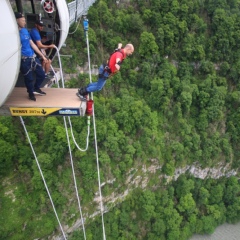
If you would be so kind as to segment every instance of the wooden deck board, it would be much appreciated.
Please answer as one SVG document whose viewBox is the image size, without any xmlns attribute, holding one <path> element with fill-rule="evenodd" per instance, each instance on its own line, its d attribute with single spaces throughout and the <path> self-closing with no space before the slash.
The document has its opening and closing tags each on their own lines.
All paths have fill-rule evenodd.
<svg viewBox="0 0 240 240">
<path fill-rule="evenodd" d="M 76 95 L 78 89 L 58 88 L 45 88 L 41 89 L 47 94 L 45 96 L 35 95 L 37 101 L 32 101 L 28 99 L 28 94 L 25 88 L 15 87 L 10 95 L 7 100 L 0 109 L 0 115 L 25 116 L 40 116 L 55 115 L 70 116 L 77 115 L 84 116 L 86 109 L 86 102 L 82 102 Z M 46 112 L 45 114 L 39 113 L 39 111 Z M 17 110 L 14 112 L 11 110 Z M 77 110 L 78 114 L 75 114 Z"/>
</svg>

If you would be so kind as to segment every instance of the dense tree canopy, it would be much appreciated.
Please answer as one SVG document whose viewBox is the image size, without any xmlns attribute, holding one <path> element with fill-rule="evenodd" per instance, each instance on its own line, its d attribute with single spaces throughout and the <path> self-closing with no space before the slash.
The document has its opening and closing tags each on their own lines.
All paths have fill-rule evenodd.
<svg viewBox="0 0 240 240">
<path fill-rule="evenodd" d="M 197 162 L 202 168 L 222 166 L 238 169 L 240 161 L 240 129 L 239 125 L 240 91 L 239 83 L 240 69 L 239 39 L 240 35 L 239 4 L 238 0 L 224 1 L 154 0 L 122 1 L 116 6 L 116 1 L 99 0 L 88 10 L 89 28 L 89 41 L 91 64 L 97 66 L 106 61 L 119 42 L 125 43 L 132 42 L 135 48 L 134 54 L 125 60 L 119 73 L 108 79 L 103 90 L 94 94 L 95 109 L 101 180 L 103 193 L 106 197 L 129 190 L 129 195 L 122 203 L 115 206 L 106 203 L 110 210 L 106 215 L 106 229 L 107 239 L 180 239 L 188 239 L 193 233 L 212 233 L 217 226 L 225 222 L 235 223 L 240 220 L 239 202 L 240 191 L 238 177 L 223 177 L 219 179 L 195 179 L 186 174 L 181 176 L 174 182 L 168 181 L 162 176 L 174 177 L 178 169 Z M 18 118 L 0 117 L 0 175 L 2 184 L 0 190 L 1 201 L 0 236 L 5 240 L 42 238 L 58 231 L 58 225 L 56 221 L 36 163 Z M 65 225 L 72 226 L 79 217 L 75 197 L 65 129 L 63 119 L 59 117 L 38 118 L 29 117 L 24 119 L 32 142 L 61 219 Z M 92 130 L 89 139 L 89 148 L 87 152 L 79 152 L 71 138 L 70 142 L 79 189 L 85 213 L 91 215 L 97 208 L 93 200 L 98 190 L 94 136 Z M 87 60 L 87 46 L 83 28 L 79 25 L 74 34 L 68 36 L 67 47 L 60 50 L 64 54 L 72 54 L 72 59 L 62 59 L 64 73 L 77 73 L 76 77 L 67 82 L 66 86 L 76 88 L 89 83 L 89 74 L 77 72 L 78 67 L 85 67 Z M 128 177 L 137 175 L 143 182 L 147 174 L 141 170 L 143 166 L 150 167 L 153 160 L 161 167 L 148 177 L 146 189 L 128 189 L 131 182 Z M 86 118 L 71 118 L 75 140 L 85 146 L 87 131 Z M 99 240 L 101 220 L 97 219 L 90 224 L 91 220 L 87 220 L 87 239 Z M 83 239 L 82 232 L 75 232 L 71 239 Z M 92 76 L 94 82 L 97 76 Z"/>
</svg>

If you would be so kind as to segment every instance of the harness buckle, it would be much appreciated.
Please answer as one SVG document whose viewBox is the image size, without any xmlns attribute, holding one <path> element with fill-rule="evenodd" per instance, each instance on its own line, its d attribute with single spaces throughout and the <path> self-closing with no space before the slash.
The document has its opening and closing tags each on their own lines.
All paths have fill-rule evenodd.
<svg viewBox="0 0 240 240">
<path fill-rule="evenodd" d="M 107 73 L 111 74 L 111 70 L 107 64 L 104 68 L 104 71 L 109 72 Z"/>
<path fill-rule="evenodd" d="M 25 60 L 29 58 L 32 59 L 33 59 L 37 56 L 36 55 L 35 53 L 34 55 L 30 57 L 28 56 L 21 56 L 21 59 Z"/>
</svg>

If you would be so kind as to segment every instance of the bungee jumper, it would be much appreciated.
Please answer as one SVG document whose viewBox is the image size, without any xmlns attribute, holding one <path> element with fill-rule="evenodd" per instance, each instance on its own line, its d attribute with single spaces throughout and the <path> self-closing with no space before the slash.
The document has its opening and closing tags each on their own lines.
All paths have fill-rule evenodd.
<svg viewBox="0 0 240 240">
<path fill-rule="evenodd" d="M 117 48 L 114 53 L 111 54 L 107 63 L 106 64 L 102 64 L 99 68 L 99 74 L 97 82 L 90 83 L 85 87 L 83 87 L 78 90 L 77 95 L 82 101 L 87 101 L 87 97 L 89 93 L 101 90 L 105 84 L 107 79 L 112 76 L 119 71 L 122 63 L 126 57 L 131 55 L 134 51 L 134 46 L 130 43 L 126 44 L 124 48 L 122 48 L 122 44 L 120 43 L 119 43 Z"/>
</svg>

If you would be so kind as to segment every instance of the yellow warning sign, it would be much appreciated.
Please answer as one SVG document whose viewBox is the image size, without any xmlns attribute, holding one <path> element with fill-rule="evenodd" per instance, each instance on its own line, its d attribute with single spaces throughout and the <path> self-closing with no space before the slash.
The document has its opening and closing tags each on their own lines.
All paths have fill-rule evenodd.
<svg viewBox="0 0 240 240">
<path fill-rule="evenodd" d="M 10 107 L 10 111 L 13 117 L 14 116 L 46 116 L 57 112 L 57 116 L 58 115 L 58 111 L 62 109 L 60 108 L 24 108 Z"/>
</svg>

